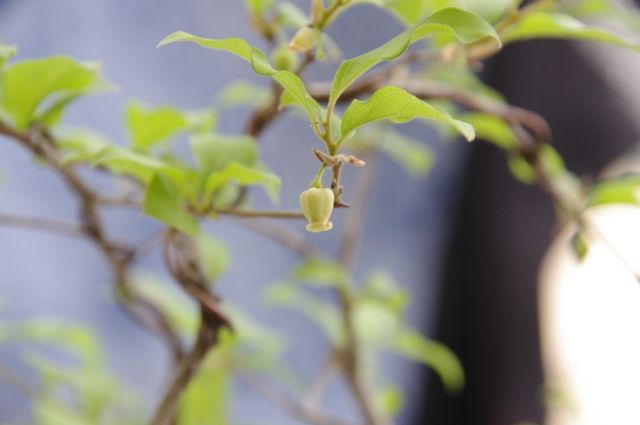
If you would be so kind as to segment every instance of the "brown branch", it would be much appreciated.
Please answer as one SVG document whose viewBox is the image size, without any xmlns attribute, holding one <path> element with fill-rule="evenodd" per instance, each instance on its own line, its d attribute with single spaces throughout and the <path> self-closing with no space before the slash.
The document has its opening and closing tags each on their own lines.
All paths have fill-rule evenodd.
<svg viewBox="0 0 640 425">
<path fill-rule="evenodd" d="M 306 407 L 315 409 L 317 405 L 319 405 L 324 394 L 333 379 L 342 367 L 340 355 L 337 351 L 332 351 L 315 377 L 307 389 L 303 402 Z"/>
<path fill-rule="evenodd" d="M 192 348 L 186 357 L 183 358 L 170 384 L 152 418 L 150 422 L 151 425 L 169 425 L 173 423 L 176 416 L 177 409 L 180 398 L 199 369 L 211 348 L 215 346 L 218 336 L 218 332 L 222 325 L 216 318 L 212 318 L 210 313 L 206 308 L 201 308 L 201 322 L 196 340 Z"/>
<path fill-rule="evenodd" d="M 76 224 L 53 221 L 48 219 L 33 217 L 20 216 L 0 213 L 0 226 L 9 226 L 44 231 L 71 237 L 86 237 L 86 232 L 82 225 Z"/>
<path fill-rule="evenodd" d="M 169 425 L 174 422 L 179 401 L 182 394 L 193 377 L 197 372 L 209 351 L 214 347 L 217 341 L 219 331 L 223 328 L 233 329 L 230 320 L 220 307 L 218 298 L 207 290 L 208 282 L 202 271 L 195 250 L 195 246 L 191 238 L 172 229 L 168 229 L 165 234 L 163 254 L 165 265 L 172 276 L 185 292 L 200 304 L 201 321 L 196 341 L 188 355 L 183 358 L 178 369 L 155 412 L 151 421 L 151 425 Z"/>
<path fill-rule="evenodd" d="M 300 211 L 279 211 L 257 210 L 247 210 L 233 208 L 229 209 L 219 209 L 214 211 L 213 214 L 227 215 L 245 218 L 262 218 L 285 219 L 304 219 L 304 214 Z"/>
<path fill-rule="evenodd" d="M 273 82 L 272 85 L 272 97 L 270 102 L 264 106 L 258 108 L 251 114 L 244 127 L 244 133 L 255 138 L 259 136 L 266 128 L 277 116 L 280 112 L 279 105 L 282 88 L 277 83 Z"/>
</svg>

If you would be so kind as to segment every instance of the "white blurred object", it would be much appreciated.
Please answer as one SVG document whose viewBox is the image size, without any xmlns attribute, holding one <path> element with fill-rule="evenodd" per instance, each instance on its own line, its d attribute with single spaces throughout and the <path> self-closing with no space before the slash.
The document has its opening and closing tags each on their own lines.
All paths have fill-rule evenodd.
<svg viewBox="0 0 640 425">
<path fill-rule="evenodd" d="M 640 284 L 633 275 L 640 270 L 640 208 L 621 206 L 595 208 L 586 215 L 608 241 L 593 240 L 586 258 L 580 264 L 568 246 L 573 229 L 565 229 L 549 249 L 541 269 L 541 288 L 540 297 L 542 342 L 547 384 L 555 394 L 555 403 L 548 404 L 546 425 L 640 425 Z M 615 253 L 608 244 L 615 247 Z"/>
</svg>

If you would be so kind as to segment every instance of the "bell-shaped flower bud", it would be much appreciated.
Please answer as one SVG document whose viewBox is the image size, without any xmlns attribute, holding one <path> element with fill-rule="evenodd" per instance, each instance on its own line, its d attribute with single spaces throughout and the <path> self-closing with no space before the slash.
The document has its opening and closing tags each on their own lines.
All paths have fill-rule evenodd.
<svg viewBox="0 0 640 425">
<path fill-rule="evenodd" d="M 306 230 L 313 233 L 331 230 L 334 224 L 329 220 L 334 206 L 334 194 L 332 190 L 328 188 L 319 188 L 311 187 L 300 194 L 300 202 L 304 215 L 308 222 Z"/>
<path fill-rule="evenodd" d="M 298 66 L 298 56 L 288 48 L 285 46 L 280 46 L 273 50 L 271 57 L 271 60 L 274 66 L 277 70 L 281 70 L 292 71 Z"/>
<path fill-rule="evenodd" d="M 319 35 L 317 30 L 309 26 L 306 26 L 297 31 L 297 33 L 293 37 L 290 42 L 288 46 L 293 50 L 301 53 L 306 52 L 312 49 L 316 44 Z"/>
</svg>

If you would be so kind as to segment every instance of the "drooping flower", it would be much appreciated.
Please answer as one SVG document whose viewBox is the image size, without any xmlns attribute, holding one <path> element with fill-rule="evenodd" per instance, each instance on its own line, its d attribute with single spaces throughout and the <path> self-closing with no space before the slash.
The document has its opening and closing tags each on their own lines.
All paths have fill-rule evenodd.
<svg viewBox="0 0 640 425">
<path fill-rule="evenodd" d="M 334 194 L 332 190 L 328 188 L 319 188 L 311 187 L 300 194 L 300 202 L 304 215 L 308 222 L 306 230 L 314 233 L 331 230 L 334 224 L 329 220 L 334 207 Z"/>
</svg>

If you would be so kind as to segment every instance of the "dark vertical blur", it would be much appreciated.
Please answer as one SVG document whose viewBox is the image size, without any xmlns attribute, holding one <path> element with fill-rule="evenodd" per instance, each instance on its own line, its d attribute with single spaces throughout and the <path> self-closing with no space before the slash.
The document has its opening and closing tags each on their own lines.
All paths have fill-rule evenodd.
<svg viewBox="0 0 640 425">
<path fill-rule="evenodd" d="M 457 209 L 456 225 L 448 251 L 436 328 L 435 337 L 452 347 L 462 360 L 467 374 L 466 390 L 458 396 L 445 395 L 437 379 L 432 378 L 423 414 L 430 423 L 440 425 L 509 425 L 525 421 L 543 423 L 543 377 L 538 335 L 537 274 L 542 255 L 553 237 L 554 213 L 549 199 L 539 189 L 519 184 L 509 175 L 505 158 L 489 144 L 475 143 L 472 148 Z M 570 44 L 557 41 L 536 41 L 508 47 L 486 70 L 486 80 L 505 95 L 510 103 L 536 111 L 548 119 L 553 129 L 554 144 L 566 160 L 568 168 L 578 174 L 597 174 L 608 161 L 621 154 L 638 135 L 627 118 L 616 112 L 615 101 L 605 83 Z"/>
</svg>

